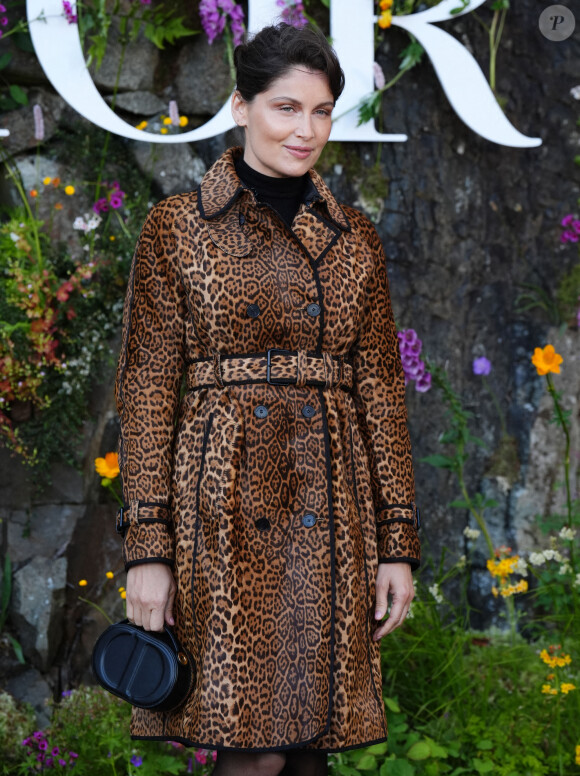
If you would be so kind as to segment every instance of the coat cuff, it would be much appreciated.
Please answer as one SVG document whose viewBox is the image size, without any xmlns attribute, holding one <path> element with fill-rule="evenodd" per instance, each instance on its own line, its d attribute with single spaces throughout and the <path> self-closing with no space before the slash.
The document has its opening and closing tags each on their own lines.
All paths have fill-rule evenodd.
<svg viewBox="0 0 580 776">
<path fill-rule="evenodd" d="M 135 565 L 150 562 L 160 562 L 173 565 L 174 559 L 174 541 L 170 507 L 166 504 L 142 502 L 136 500 L 128 507 L 121 508 L 117 514 L 116 529 L 123 537 L 123 558 L 126 570 Z"/>
<path fill-rule="evenodd" d="M 406 505 L 388 505 L 380 509 L 377 516 L 377 539 L 378 563 L 409 562 L 413 571 L 420 566 L 420 542 L 418 536 L 418 529 L 420 525 L 420 517 L 418 507 L 414 503 Z"/>
</svg>

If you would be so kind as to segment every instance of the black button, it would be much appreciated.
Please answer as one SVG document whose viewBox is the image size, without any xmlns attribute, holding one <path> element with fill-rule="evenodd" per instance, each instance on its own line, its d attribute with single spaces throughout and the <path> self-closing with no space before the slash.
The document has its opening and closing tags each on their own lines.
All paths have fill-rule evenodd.
<svg viewBox="0 0 580 776">
<path fill-rule="evenodd" d="M 258 305 L 256 304 L 251 304 L 247 306 L 247 313 L 248 317 L 255 318 L 259 316 L 260 314 L 260 309 Z"/>
<path fill-rule="evenodd" d="M 309 418 L 313 416 L 315 414 L 316 410 L 310 405 L 305 405 L 302 409 L 302 413 L 304 417 Z"/>
<path fill-rule="evenodd" d="M 267 518 L 263 517 L 255 520 L 255 525 L 258 530 L 264 532 L 270 530 L 271 526 L 270 522 Z"/>
<path fill-rule="evenodd" d="M 305 527 L 309 528 L 314 526 L 316 522 L 316 516 L 310 513 L 306 513 L 302 518 L 302 522 Z"/>
<path fill-rule="evenodd" d="M 306 309 L 308 314 L 314 317 L 319 315 L 321 311 L 321 306 L 316 303 L 312 303 L 308 305 Z"/>
<path fill-rule="evenodd" d="M 259 418 L 263 418 L 267 417 L 268 413 L 268 409 L 263 405 L 258 405 L 254 410 L 254 414 Z"/>
<path fill-rule="evenodd" d="M 239 225 L 242 226 L 245 224 L 245 217 L 244 215 L 240 213 L 239 216 Z"/>
</svg>

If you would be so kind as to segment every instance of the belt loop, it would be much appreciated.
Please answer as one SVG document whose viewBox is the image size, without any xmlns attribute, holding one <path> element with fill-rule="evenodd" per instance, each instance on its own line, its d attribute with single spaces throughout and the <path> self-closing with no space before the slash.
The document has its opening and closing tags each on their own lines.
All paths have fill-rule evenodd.
<svg viewBox="0 0 580 776">
<path fill-rule="evenodd" d="M 334 380 L 333 367 L 334 367 L 332 355 L 329 352 L 325 351 L 322 353 L 323 359 L 324 370 L 325 376 L 325 387 L 329 388 L 333 388 Z"/>
<path fill-rule="evenodd" d="M 218 351 L 213 354 L 213 370 L 214 378 L 216 385 L 222 388 L 224 387 L 223 377 L 221 369 L 221 355 Z"/>
<path fill-rule="evenodd" d="M 130 525 L 138 525 L 139 502 L 138 498 L 130 502 Z"/>
<path fill-rule="evenodd" d="M 299 387 L 304 387 L 307 383 L 307 364 L 308 366 L 307 351 L 298 349 L 297 352 L 297 361 L 296 384 Z"/>
</svg>

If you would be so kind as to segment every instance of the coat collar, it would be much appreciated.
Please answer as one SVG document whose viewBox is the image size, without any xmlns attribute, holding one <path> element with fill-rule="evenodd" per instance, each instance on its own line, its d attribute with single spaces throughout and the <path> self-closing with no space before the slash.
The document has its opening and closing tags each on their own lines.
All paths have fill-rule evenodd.
<svg viewBox="0 0 580 776">
<path fill-rule="evenodd" d="M 243 153 L 242 147 L 235 147 L 227 150 L 214 164 L 204 176 L 198 188 L 198 203 L 201 216 L 207 220 L 213 219 L 229 210 L 236 200 L 246 189 L 236 173 L 234 161 Z M 307 205 L 314 205 L 318 208 L 326 211 L 327 217 L 343 231 L 350 231 L 350 224 L 342 209 L 319 174 L 313 170 L 309 170 L 310 180 L 305 195 L 305 201 Z"/>
</svg>

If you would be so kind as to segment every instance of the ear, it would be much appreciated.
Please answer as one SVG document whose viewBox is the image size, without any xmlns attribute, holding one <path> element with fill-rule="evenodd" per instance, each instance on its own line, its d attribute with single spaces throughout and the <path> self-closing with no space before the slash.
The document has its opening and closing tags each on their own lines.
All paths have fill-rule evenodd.
<svg viewBox="0 0 580 776">
<path fill-rule="evenodd" d="M 231 108 L 232 116 L 236 124 L 241 127 L 245 127 L 247 124 L 247 103 L 243 98 L 239 91 L 235 90 L 231 99 Z"/>
</svg>

